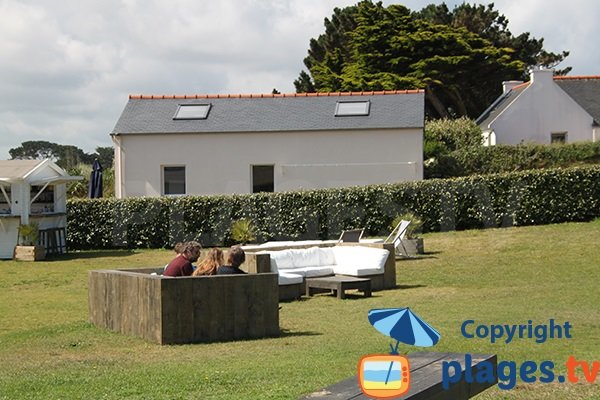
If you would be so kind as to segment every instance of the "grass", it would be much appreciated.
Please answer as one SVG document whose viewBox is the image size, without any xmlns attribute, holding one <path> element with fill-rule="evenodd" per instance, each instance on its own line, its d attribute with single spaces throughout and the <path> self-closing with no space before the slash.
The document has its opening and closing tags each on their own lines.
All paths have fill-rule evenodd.
<svg viewBox="0 0 600 400">
<path fill-rule="evenodd" d="M 600 326 L 599 288 L 600 225 L 599 221 L 530 227 L 425 234 L 426 255 L 417 259 L 397 262 L 398 289 L 374 293 L 372 298 L 353 297 L 342 301 L 327 295 L 281 304 L 280 323 L 283 333 L 280 338 L 196 345 L 160 346 L 138 339 L 98 329 L 87 322 L 87 271 L 91 269 L 164 265 L 174 254 L 167 250 L 103 251 L 72 253 L 55 261 L 33 263 L 0 261 L 0 399 L 199 399 L 293 399 L 353 375 L 360 357 L 367 354 L 388 352 L 390 340 L 371 327 L 366 316 L 370 308 L 409 307 L 442 333 L 442 340 L 431 350 L 498 354 L 499 361 L 554 361 L 556 375 L 565 373 L 564 363 L 571 354 L 580 360 L 600 360 L 598 341 Z M 551 318 L 560 323 L 568 321 L 573 325 L 572 339 L 549 339 L 542 345 L 531 339 L 516 339 L 511 343 L 493 343 L 481 338 L 467 339 L 459 333 L 462 322 L 471 318 L 478 324 L 545 324 Z M 478 399 L 581 399 L 600 398 L 599 384 L 520 383 L 512 390 L 489 389 Z M 400 345 L 400 351 L 406 353 L 421 349 Z"/>
</svg>

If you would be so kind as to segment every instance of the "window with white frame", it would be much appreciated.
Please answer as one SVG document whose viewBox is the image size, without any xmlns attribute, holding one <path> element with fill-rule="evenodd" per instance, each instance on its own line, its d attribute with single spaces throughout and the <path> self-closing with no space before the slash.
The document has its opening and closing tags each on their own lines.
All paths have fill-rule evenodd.
<svg viewBox="0 0 600 400">
<path fill-rule="evenodd" d="M 186 166 L 162 166 L 163 188 L 163 195 L 181 195 L 186 194 Z"/>
<path fill-rule="evenodd" d="M 338 101 L 336 104 L 335 116 L 368 116 L 370 111 L 370 101 Z"/>
<path fill-rule="evenodd" d="M 567 132 L 555 132 L 551 133 L 551 144 L 562 144 L 567 143 Z"/>
<path fill-rule="evenodd" d="M 178 108 L 174 117 L 172 118 L 175 120 L 192 120 L 207 119 L 209 112 L 211 108 L 211 104 L 181 104 Z"/>
</svg>

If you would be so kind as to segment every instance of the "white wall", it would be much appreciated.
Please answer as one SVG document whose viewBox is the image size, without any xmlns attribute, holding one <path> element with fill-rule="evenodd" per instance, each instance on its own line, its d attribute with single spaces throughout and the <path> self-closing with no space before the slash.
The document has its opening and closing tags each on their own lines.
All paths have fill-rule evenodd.
<svg viewBox="0 0 600 400">
<path fill-rule="evenodd" d="M 567 142 L 586 141 L 592 141 L 592 117 L 585 111 L 552 80 L 552 70 L 541 70 L 533 72 L 531 84 L 514 100 L 512 104 L 491 123 L 491 129 L 496 133 L 496 144 L 518 144 L 522 142 L 533 142 L 547 144 L 551 143 L 551 133 L 567 132 Z"/>
<path fill-rule="evenodd" d="M 124 182 L 116 190 L 117 197 L 146 196 L 157 196 L 162 195 L 161 166 L 186 165 L 186 194 L 212 194 L 251 193 L 251 165 L 274 165 L 275 191 L 352 186 L 422 179 L 422 129 L 405 129 L 401 130 L 303 132 L 189 134 L 127 135 L 115 138 L 117 186 Z M 118 171 L 118 166 L 122 166 L 121 177 Z"/>
</svg>

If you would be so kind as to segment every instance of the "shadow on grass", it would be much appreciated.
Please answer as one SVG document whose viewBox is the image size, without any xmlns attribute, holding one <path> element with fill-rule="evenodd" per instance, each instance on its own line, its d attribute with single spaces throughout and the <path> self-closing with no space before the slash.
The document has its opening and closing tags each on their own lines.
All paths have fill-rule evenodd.
<svg viewBox="0 0 600 400">
<path fill-rule="evenodd" d="M 413 289 L 426 287 L 426 285 L 417 284 L 415 285 L 398 285 L 397 284 L 396 289 Z"/>
<path fill-rule="evenodd" d="M 339 299 L 342 300 L 351 300 L 349 301 L 363 300 L 367 298 L 361 293 L 346 293 L 344 299 Z M 337 294 L 333 293 L 324 292 L 320 293 L 316 293 L 312 296 L 310 297 L 326 297 L 337 298 Z M 381 297 L 377 295 L 376 294 L 372 293 L 370 297 Z"/>
<path fill-rule="evenodd" d="M 440 252 L 434 252 L 430 253 L 424 253 L 423 255 L 408 257 L 396 257 L 395 261 L 416 261 L 426 259 L 439 259 L 433 254 L 437 254 Z"/>
<path fill-rule="evenodd" d="M 319 332 L 307 331 L 291 331 L 287 329 L 281 329 L 280 332 L 280 338 L 290 337 L 307 336 L 322 336 L 323 334 Z"/>
<path fill-rule="evenodd" d="M 108 257 L 125 257 L 130 256 L 137 253 L 133 250 L 93 250 L 91 251 L 71 252 L 64 254 L 49 255 L 45 260 L 49 262 L 56 261 L 64 261 L 80 259 L 88 259 Z"/>
</svg>

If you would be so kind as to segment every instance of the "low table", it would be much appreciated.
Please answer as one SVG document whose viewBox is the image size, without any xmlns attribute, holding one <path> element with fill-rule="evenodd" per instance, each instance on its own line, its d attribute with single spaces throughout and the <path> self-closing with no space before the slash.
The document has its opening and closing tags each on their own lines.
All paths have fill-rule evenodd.
<svg viewBox="0 0 600 400">
<path fill-rule="evenodd" d="M 310 289 L 327 289 L 335 291 L 337 294 L 337 298 L 342 299 L 346 298 L 345 291 L 351 289 L 355 289 L 363 292 L 365 297 L 371 297 L 371 280 L 367 278 L 360 278 L 348 276 L 326 276 L 328 277 L 308 278 L 306 280 L 306 295 L 310 296 L 316 291 Z"/>
<path fill-rule="evenodd" d="M 428 399 L 445 400 L 466 400 L 495 385 L 497 381 L 497 376 L 494 383 L 479 383 L 475 382 L 469 383 L 465 378 L 466 367 L 465 362 L 465 354 L 461 353 L 418 352 L 407 355 L 410 365 L 410 375 L 411 382 L 409 391 L 402 396 L 394 399 L 403 400 L 424 400 Z M 301 400 L 366 400 L 371 399 L 362 393 L 356 375 L 301 398 Z M 442 365 L 443 361 L 460 361 L 462 372 L 461 380 L 451 385 L 448 390 L 444 390 L 442 382 Z M 475 376 L 480 363 L 487 362 L 492 364 L 495 371 L 497 366 L 497 356 L 492 354 L 472 354 L 471 376 Z"/>
</svg>

